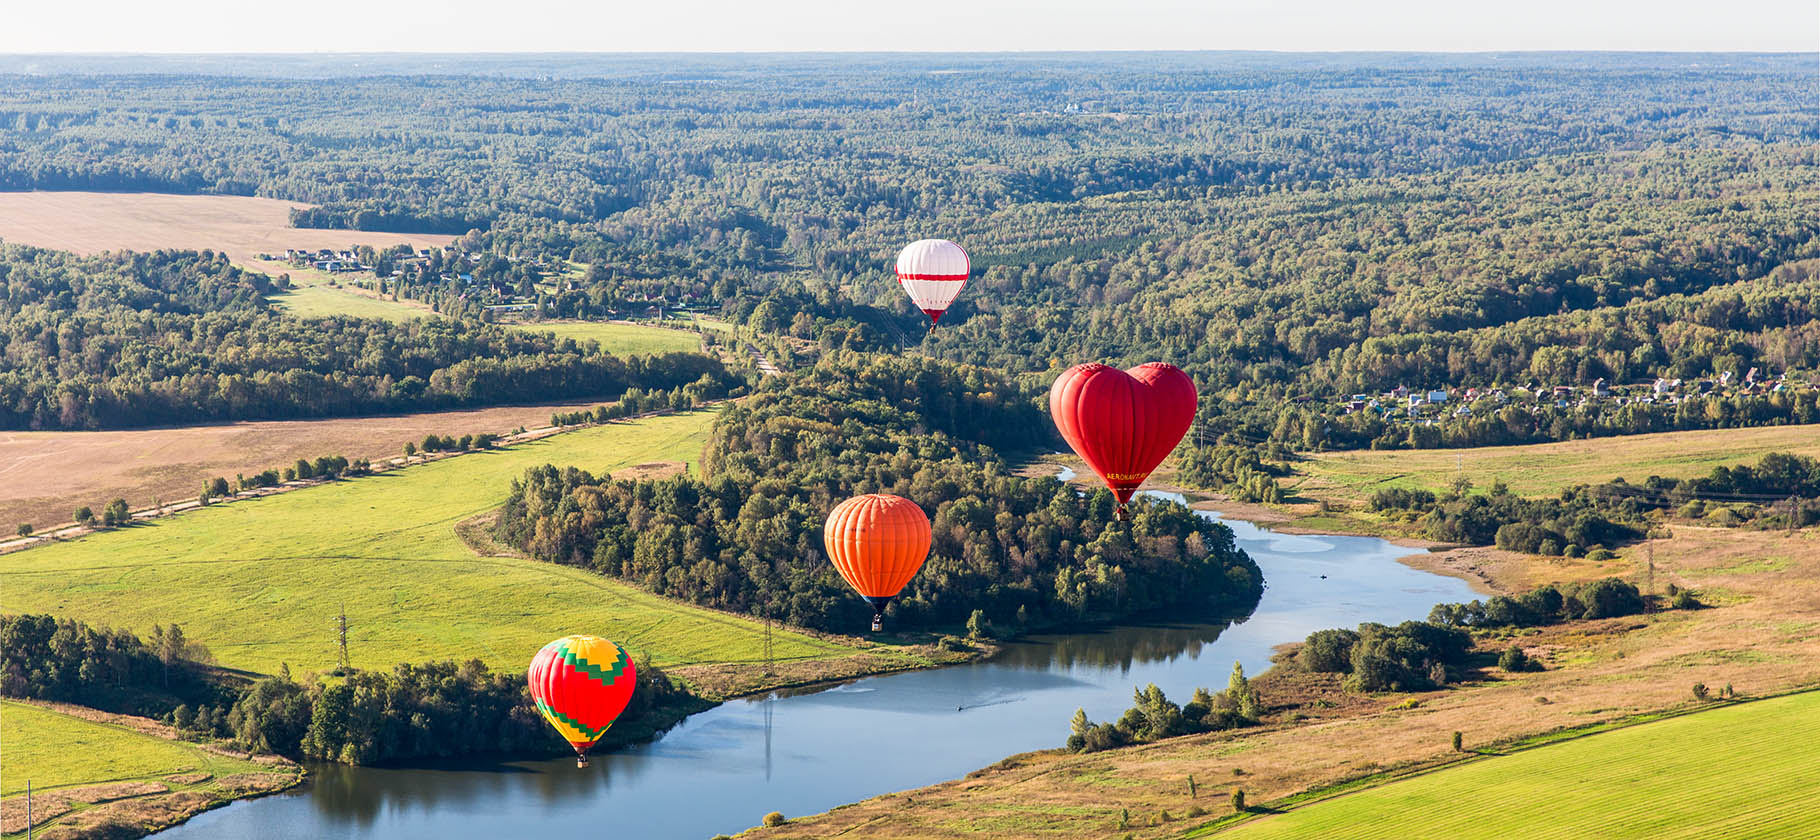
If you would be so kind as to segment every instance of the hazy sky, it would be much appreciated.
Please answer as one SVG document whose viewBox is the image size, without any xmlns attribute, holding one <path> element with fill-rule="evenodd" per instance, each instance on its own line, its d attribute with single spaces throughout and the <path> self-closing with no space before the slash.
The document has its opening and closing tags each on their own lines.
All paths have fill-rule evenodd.
<svg viewBox="0 0 1820 840">
<path fill-rule="evenodd" d="M 0 52 L 645 51 L 922 51 L 1173 49 L 1478 51 L 1483 50 L 1633 50 L 1820 51 L 1820 3 L 1815 0 L 1172 0 L 913 0 L 904 3 L 864 0 L 337 0 L 0 0 Z"/>
</svg>

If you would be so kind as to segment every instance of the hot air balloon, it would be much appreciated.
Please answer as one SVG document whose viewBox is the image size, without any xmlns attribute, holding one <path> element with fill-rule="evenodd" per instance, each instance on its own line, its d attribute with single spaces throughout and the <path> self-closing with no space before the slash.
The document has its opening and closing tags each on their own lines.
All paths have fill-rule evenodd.
<svg viewBox="0 0 1820 840">
<path fill-rule="evenodd" d="M 826 550 L 840 574 L 875 608 L 872 631 L 882 630 L 882 615 L 887 605 L 916 574 L 926 559 L 932 541 L 929 518 L 916 503 L 898 496 L 883 494 L 869 494 L 848 499 L 835 507 L 826 520 L 824 534 Z"/>
<path fill-rule="evenodd" d="M 608 640 L 588 635 L 572 635 L 550 642 L 535 655 L 528 670 L 529 687 L 539 712 L 576 750 L 578 767 L 587 767 L 587 751 L 605 734 L 627 705 L 636 686 L 636 670 L 630 658 L 622 648 Z"/>
<path fill-rule="evenodd" d="M 896 265 L 896 273 L 900 283 L 915 305 L 930 317 L 929 331 L 933 331 L 937 322 L 960 292 L 970 274 L 970 260 L 967 252 L 955 243 L 944 239 L 924 239 L 911 243 L 900 252 Z"/>
<path fill-rule="evenodd" d="M 1069 368 L 1053 383 L 1049 398 L 1050 413 L 1063 437 L 1118 498 L 1118 519 L 1129 520 L 1128 503 L 1133 493 L 1179 442 L 1193 422 L 1198 394 L 1191 378 L 1176 367 L 1161 363 L 1148 363 L 1123 371 L 1094 362 Z"/>
</svg>

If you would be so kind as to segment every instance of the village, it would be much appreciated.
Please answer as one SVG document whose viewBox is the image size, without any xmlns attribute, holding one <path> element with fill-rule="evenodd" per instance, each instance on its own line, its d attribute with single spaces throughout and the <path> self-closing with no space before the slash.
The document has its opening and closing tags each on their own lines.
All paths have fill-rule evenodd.
<svg viewBox="0 0 1820 840">
<path fill-rule="evenodd" d="M 1445 387 L 1415 390 L 1403 385 L 1376 395 L 1358 392 L 1345 399 L 1343 414 L 1371 412 L 1389 419 L 1432 422 L 1450 417 L 1461 418 L 1494 411 L 1506 406 L 1561 409 L 1618 408 L 1629 405 L 1675 405 L 1708 397 L 1750 397 L 1810 389 L 1812 383 L 1788 378 L 1786 372 L 1769 378 L 1754 366 L 1739 380 L 1729 370 L 1714 378 L 1689 381 L 1666 378 L 1614 385 L 1601 377 L 1588 386 L 1565 385 L 1545 386 L 1535 381 L 1513 388 Z"/>
</svg>

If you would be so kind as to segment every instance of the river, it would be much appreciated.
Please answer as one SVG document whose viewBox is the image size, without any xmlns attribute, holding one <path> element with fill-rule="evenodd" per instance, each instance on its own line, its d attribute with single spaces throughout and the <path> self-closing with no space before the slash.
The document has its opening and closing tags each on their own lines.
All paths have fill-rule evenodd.
<svg viewBox="0 0 1820 840">
<path fill-rule="evenodd" d="M 702 839 L 749 829 L 771 810 L 795 817 L 882 794 L 962 776 L 1014 753 L 1062 745 L 1077 706 L 1096 720 L 1116 719 L 1131 704 L 1133 689 L 1154 682 L 1179 703 L 1198 686 L 1223 689 L 1235 660 L 1253 675 L 1267 667 L 1272 648 L 1318 629 L 1425 617 L 1433 603 L 1476 598 L 1466 581 L 1412 569 L 1396 560 L 1415 551 L 1376 538 L 1282 535 L 1242 521 L 1224 520 L 1264 572 L 1267 588 L 1255 613 L 1237 624 L 1184 614 L 1177 620 L 1021 640 L 991 660 L 962 666 L 868 678 L 829 688 L 732 701 L 690 718 L 651 743 L 596 756 L 590 768 L 578 771 L 572 759 L 480 762 L 429 768 L 368 768 L 318 764 L 307 783 L 283 794 L 231 804 L 156 835 L 159 840 L 240 837 L 275 840 L 440 838 L 454 840 L 524 836 L 612 836 Z"/>
</svg>

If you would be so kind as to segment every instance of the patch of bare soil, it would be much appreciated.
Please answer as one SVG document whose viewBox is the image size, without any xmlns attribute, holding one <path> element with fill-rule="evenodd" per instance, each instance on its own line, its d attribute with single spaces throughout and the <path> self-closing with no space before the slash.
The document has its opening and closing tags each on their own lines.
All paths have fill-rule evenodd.
<svg viewBox="0 0 1820 840">
<path fill-rule="evenodd" d="M 679 461 L 661 461 L 638 464 L 613 473 L 611 478 L 615 480 L 640 480 L 665 478 L 686 473 L 686 463 Z"/>
</svg>

